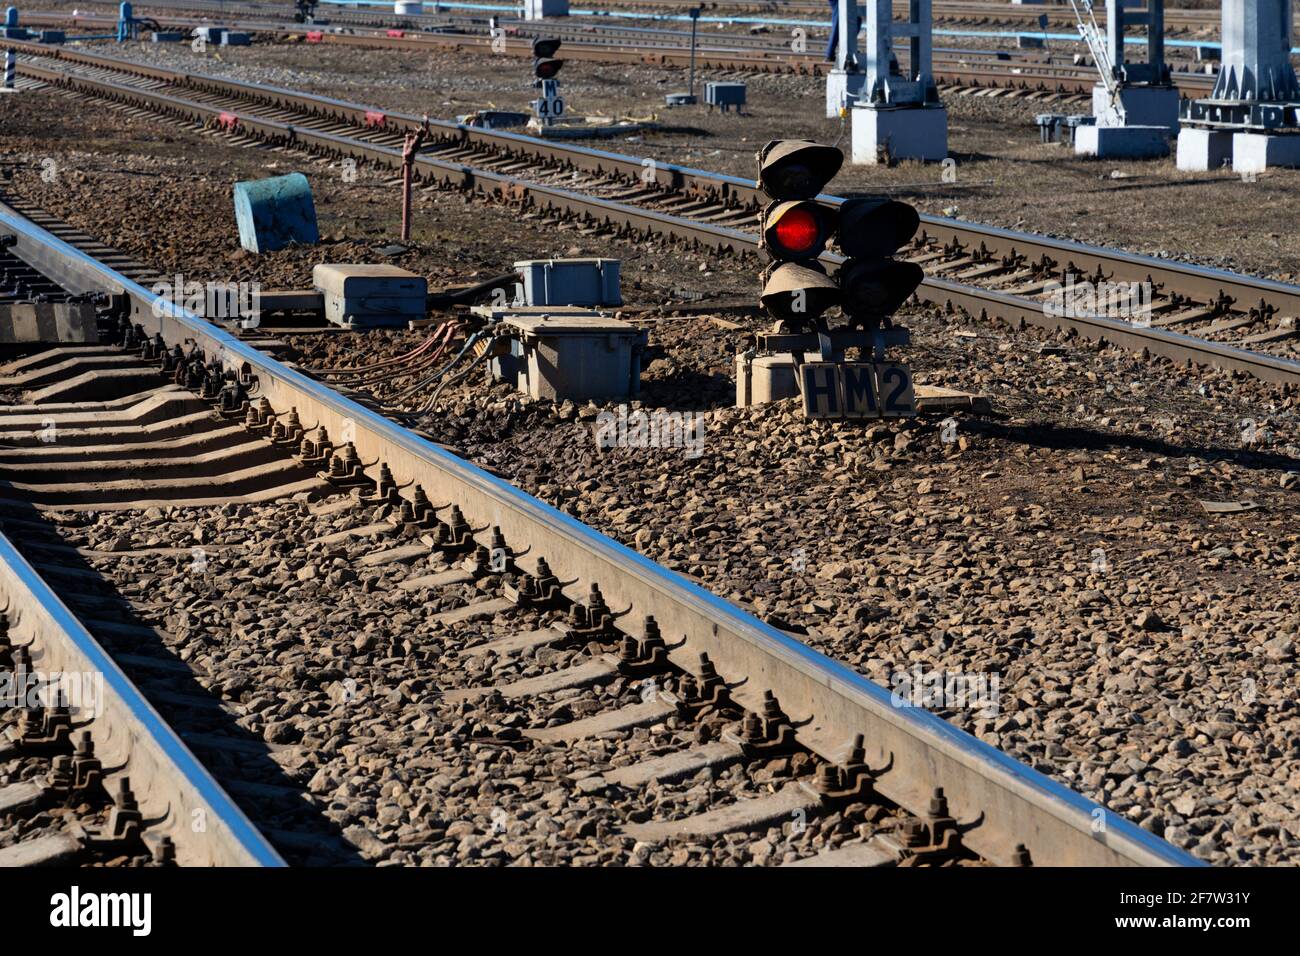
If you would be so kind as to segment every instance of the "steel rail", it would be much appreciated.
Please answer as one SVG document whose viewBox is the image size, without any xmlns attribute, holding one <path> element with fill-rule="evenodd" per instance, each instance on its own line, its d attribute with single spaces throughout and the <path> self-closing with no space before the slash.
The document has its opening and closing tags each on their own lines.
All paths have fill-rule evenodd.
<svg viewBox="0 0 1300 956">
<path fill-rule="evenodd" d="M 1056 239 L 931 216 L 921 216 L 926 236 L 940 242 L 987 249 L 990 255 L 1047 257 L 1068 268 L 1102 272 L 1111 281 L 1151 281 L 1155 286 L 1211 301 L 1223 297 L 1238 301 L 1256 296 L 1283 315 L 1300 315 L 1300 288 L 1287 284 Z M 1269 382 L 1300 383 L 1300 363 L 1228 344 L 1102 317 L 1051 314 L 1040 301 L 928 276 L 916 294 L 923 302 L 1076 334 L 1171 359 L 1246 373 Z M 424 177 L 446 186 L 475 190 L 503 201 L 523 202 L 608 226 L 665 235 L 728 252 L 756 251 L 757 236 L 743 231 L 545 185 L 421 153 L 416 164 Z M 754 181 L 668 164 L 646 166 L 642 158 L 445 122 L 430 122 L 437 137 L 556 160 L 590 172 L 664 187 L 726 204 L 757 209 L 761 198 Z M 54 84 L 121 101 L 150 104 L 153 109 L 206 125 L 227 116 L 241 129 L 269 140 L 400 168 L 401 149 L 183 99 L 166 93 L 43 68 L 22 61 L 22 69 Z M 363 106 L 296 91 L 130 64 L 123 69 L 149 78 L 182 82 L 198 90 L 226 94 L 235 91 L 277 108 L 289 107 L 363 126 L 377 122 L 379 129 L 414 129 L 422 120 L 402 114 L 380 114 Z M 103 66 L 107 58 L 59 52 L 56 58 Z M 822 200 L 838 204 L 844 198 L 823 194 Z M 829 253 L 824 260 L 833 267 L 841 260 Z"/>
<path fill-rule="evenodd" d="M 843 760 L 856 735 L 864 734 L 869 764 L 882 770 L 874 785 L 882 796 L 907 809 L 923 811 L 936 787 L 943 787 L 970 849 L 991 862 L 1009 865 L 1022 845 L 1036 865 L 1200 865 L 1198 860 L 930 713 L 917 708 L 897 706 L 889 691 L 684 578 L 289 366 L 283 364 L 150 291 L 0 205 L 0 226 L 19 236 L 19 253 L 72 291 L 106 291 L 127 296 L 136 322 L 149 334 L 158 333 L 168 345 L 195 345 L 229 369 L 252 377 L 254 394 L 266 398 L 279 414 L 295 408 L 301 420 L 335 435 L 350 433 L 361 459 L 387 464 L 398 484 L 420 483 L 433 501 L 455 502 L 474 527 L 499 527 L 507 542 L 526 543 L 529 555 L 544 555 L 555 573 L 583 588 L 597 582 L 613 606 L 629 608 L 628 622 L 653 613 L 664 633 L 685 639 L 668 655 L 675 665 L 700 677 L 700 654 L 707 654 L 741 706 L 758 711 L 765 691 L 771 691 L 796 725 L 795 736 L 804 747 L 828 760 Z"/>
<path fill-rule="evenodd" d="M 101 678 L 102 698 L 96 702 L 101 711 L 83 726 L 95 743 L 95 753 L 107 769 L 107 780 L 128 776 L 151 838 L 164 835 L 172 841 L 179 865 L 284 866 L 284 861 L 116 663 L 4 534 L 0 534 L 0 591 L 5 597 L 11 637 L 18 637 L 31 646 L 45 674 L 94 675 Z M 204 826 L 197 829 L 193 823 L 202 819 Z M 19 253 L 30 245 L 20 242 Z"/>
</svg>

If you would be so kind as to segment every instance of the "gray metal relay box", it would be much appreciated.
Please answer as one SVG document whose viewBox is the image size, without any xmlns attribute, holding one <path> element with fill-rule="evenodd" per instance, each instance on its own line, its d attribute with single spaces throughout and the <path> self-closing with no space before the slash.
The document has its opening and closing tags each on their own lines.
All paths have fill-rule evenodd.
<svg viewBox="0 0 1300 956">
<path fill-rule="evenodd" d="M 720 107 L 722 111 L 727 112 L 734 106 L 737 110 L 746 103 L 747 84 L 740 82 L 708 81 L 705 88 L 705 101 L 707 105 Z"/>
<path fill-rule="evenodd" d="M 534 399 L 585 401 L 589 399 L 627 398 L 639 392 L 641 356 L 649 334 L 629 324 L 594 311 L 578 309 L 560 310 L 542 309 L 474 310 L 504 325 L 511 336 L 511 351 L 493 360 L 492 371 L 496 380 L 507 381 Z"/>
<path fill-rule="evenodd" d="M 616 306 L 622 304 L 620 285 L 620 260 L 609 258 L 574 258 L 518 261 L 514 264 L 523 281 L 523 304 L 530 306 Z"/>
<path fill-rule="evenodd" d="M 318 264 L 313 269 L 313 285 L 323 295 L 325 315 L 330 322 L 346 327 L 405 327 L 412 320 L 425 318 L 427 314 L 427 282 L 425 278 L 395 266 L 379 264 Z"/>
</svg>

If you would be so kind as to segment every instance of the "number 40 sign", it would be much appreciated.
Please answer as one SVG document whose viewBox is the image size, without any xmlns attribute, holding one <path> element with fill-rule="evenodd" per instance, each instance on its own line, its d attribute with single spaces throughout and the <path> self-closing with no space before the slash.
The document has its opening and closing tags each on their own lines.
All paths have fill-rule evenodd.
<svg viewBox="0 0 1300 956">
<path fill-rule="evenodd" d="M 814 362 L 799 365 L 798 378 L 805 416 L 809 418 L 854 418 L 909 417 L 916 415 L 914 391 L 910 369 L 902 363 L 836 363 Z"/>
</svg>

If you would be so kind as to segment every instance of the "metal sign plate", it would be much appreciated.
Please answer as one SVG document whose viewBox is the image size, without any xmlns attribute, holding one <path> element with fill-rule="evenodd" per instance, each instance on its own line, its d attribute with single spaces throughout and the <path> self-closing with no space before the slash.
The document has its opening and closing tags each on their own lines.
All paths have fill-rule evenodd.
<svg viewBox="0 0 1300 956">
<path fill-rule="evenodd" d="M 914 386 L 910 367 L 901 363 L 840 363 L 810 362 L 799 365 L 799 383 L 805 417 L 817 419 L 897 417 L 913 417 L 916 413 Z"/>
</svg>

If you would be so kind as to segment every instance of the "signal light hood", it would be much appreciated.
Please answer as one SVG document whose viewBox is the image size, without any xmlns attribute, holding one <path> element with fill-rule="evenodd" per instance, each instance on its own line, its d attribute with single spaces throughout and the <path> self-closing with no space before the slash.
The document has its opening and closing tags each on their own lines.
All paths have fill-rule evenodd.
<svg viewBox="0 0 1300 956">
<path fill-rule="evenodd" d="M 836 147 L 798 140 L 770 141 L 758 154 L 760 172 L 758 185 L 771 199 L 784 200 L 810 199 L 821 193 L 843 164 L 843 153 Z"/>
<path fill-rule="evenodd" d="M 537 38 L 532 41 L 531 48 L 534 57 L 541 59 L 546 59 L 553 58 L 561 45 L 561 40 L 557 38 Z"/>
<path fill-rule="evenodd" d="M 824 311 L 840 301 L 842 292 L 834 280 L 818 269 L 795 263 L 783 263 L 766 275 L 760 300 L 761 305 L 774 317 L 795 325 L 812 322 L 821 316 Z"/>
</svg>

